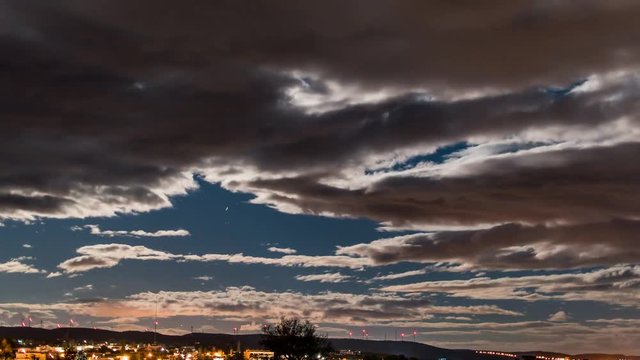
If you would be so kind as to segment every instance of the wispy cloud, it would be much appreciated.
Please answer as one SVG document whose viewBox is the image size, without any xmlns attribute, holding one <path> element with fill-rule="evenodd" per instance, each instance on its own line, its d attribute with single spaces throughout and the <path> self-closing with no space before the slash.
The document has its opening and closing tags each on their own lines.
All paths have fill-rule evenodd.
<svg viewBox="0 0 640 360">
<path fill-rule="evenodd" d="M 143 230 L 103 230 L 97 225 L 85 225 L 81 228 L 76 226 L 71 229 L 77 231 L 83 228 L 89 229 L 91 234 L 104 237 L 183 237 L 190 236 L 189 231 L 183 229 L 169 230 L 159 230 L 151 232 Z"/>
<path fill-rule="evenodd" d="M 340 273 L 324 273 L 322 274 L 298 275 L 294 277 L 298 280 L 306 282 L 315 281 L 323 283 L 338 283 L 347 281 L 351 279 L 351 276 L 344 275 Z"/>
<path fill-rule="evenodd" d="M 290 267 L 331 267 L 355 269 L 360 269 L 369 264 L 369 260 L 362 258 L 357 258 L 346 256 L 330 255 L 326 256 L 298 255 L 287 255 L 272 258 L 252 256 L 241 254 L 204 254 L 200 255 L 190 254 L 177 254 L 153 249 L 143 246 L 133 246 L 125 244 L 114 243 L 83 246 L 77 249 L 78 256 L 67 260 L 58 265 L 58 268 L 68 273 L 77 273 L 102 268 L 110 268 L 125 260 L 179 261 L 184 262 L 188 261 L 203 262 L 225 262 L 235 264 L 259 264 Z"/>
<path fill-rule="evenodd" d="M 503 277 L 492 278 L 483 275 L 464 280 L 439 280 L 387 286 L 381 287 L 383 291 L 412 293 L 419 292 L 442 293 L 452 296 L 479 299 L 517 299 L 531 301 L 550 299 L 570 301 L 592 300 L 605 303 L 626 304 L 633 303 L 638 294 L 633 284 L 640 281 L 640 271 L 638 266 L 619 265 L 611 267 L 579 273 L 569 272 L 545 275 L 511 276 L 506 272 Z M 70 275 L 95 269 L 112 267 L 124 260 L 195 262 L 224 262 L 232 264 L 257 264 L 288 267 L 299 267 L 312 268 L 321 267 L 357 270 L 377 265 L 368 258 L 342 255 L 317 256 L 307 255 L 286 255 L 274 258 L 257 257 L 240 254 L 177 254 L 151 249 L 147 247 L 122 244 L 101 244 L 85 246 L 77 249 L 79 256 L 66 260 L 57 267 Z M 295 279 L 302 281 L 343 282 L 353 276 L 340 273 L 323 273 L 321 274 L 299 275 Z M 377 280 L 397 279 L 421 274 L 425 269 L 401 273 L 378 276 Z M 445 266 L 442 270 L 453 271 Z"/>
<path fill-rule="evenodd" d="M 506 224 L 484 229 L 419 233 L 376 240 L 372 242 L 340 247 L 335 254 L 359 257 L 364 257 L 379 265 L 405 262 L 428 263 L 446 263 L 458 266 L 463 269 L 494 269 L 503 270 L 526 269 L 566 269 L 613 265 L 624 263 L 633 263 L 640 258 L 640 253 L 633 245 L 640 230 L 640 221 L 619 219 L 598 223 L 532 226 L 519 224 Z"/>
<path fill-rule="evenodd" d="M 81 286 L 74 288 L 74 291 L 79 292 L 89 291 L 93 290 L 93 285 L 91 284 L 86 284 L 88 285 Z"/>
<path fill-rule="evenodd" d="M 381 281 L 394 280 L 409 277 L 415 276 L 422 275 L 427 273 L 427 269 L 417 269 L 419 270 L 414 270 L 398 273 L 392 273 L 385 275 L 378 275 L 370 279 L 373 281 Z"/>
<path fill-rule="evenodd" d="M 386 294 L 372 294 L 334 293 L 308 294 L 293 291 L 275 292 L 260 291 L 254 288 L 246 287 L 229 287 L 223 290 L 208 291 L 143 293 L 136 294 L 113 304 L 114 310 L 120 306 L 139 310 L 143 312 L 153 311 L 157 296 L 163 316 L 210 314 L 213 309 L 219 318 L 277 318 L 279 314 L 297 315 L 310 314 L 304 317 L 320 322 L 354 322 L 385 323 L 394 319 L 398 321 L 428 318 L 433 314 L 473 314 L 519 316 L 523 314 L 495 306 L 448 306 L 432 304 L 426 297 L 407 296 Z M 105 308 L 104 316 L 108 316 L 109 309 Z M 362 318 L 366 314 L 369 318 Z"/>
<path fill-rule="evenodd" d="M 100 268 L 109 268 L 117 265 L 123 260 L 149 260 L 164 261 L 178 258 L 180 257 L 166 252 L 150 249 L 144 246 L 134 246 L 123 244 L 99 244 L 86 246 L 77 249 L 79 256 L 66 260 L 57 266 L 66 273 L 75 273 L 87 271 Z"/>
<path fill-rule="evenodd" d="M 243 324 L 239 327 L 240 331 L 253 332 L 258 332 L 262 330 L 263 324 L 253 322 L 248 324 Z"/>
<path fill-rule="evenodd" d="M 290 248 L 283 248 L 272 246 L 267 249 L 268 251 L 273 252 L 287 254 L 293 254 L 297 253 L 297 250 Z"/>
<path fill-rule="evenodd" d="M 619 265 L 614 267 L 577 273 L 573 272 L 567 273 L 543 275 L 511 276 L 507 273 L 502 277 L 493 278 L 485 277 L 478 277 L 466 280 L 450 280 L 428 281 L 398 285 L 393 285 L 380 288 L 384 291 L 414 293 L 424 292 L 433 293 L 441 293 L 456 297 L 488 300 L 513 299 L 529 301 L 550 300 L 577 301 L 596 301 L 604 303 L 635 306 L 640 292 L 637 286 L 640 282 L 640 266 Z"/>
</svg>

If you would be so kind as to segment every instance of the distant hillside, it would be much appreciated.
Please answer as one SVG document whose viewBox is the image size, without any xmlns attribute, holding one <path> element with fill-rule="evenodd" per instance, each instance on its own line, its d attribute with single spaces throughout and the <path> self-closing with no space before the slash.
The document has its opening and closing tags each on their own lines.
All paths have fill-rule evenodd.
<svg viewBox="0 0 640 360">
<path fill-rule="evenodd" d="M 451 360 L 470 360 L 474 359 L 489 360 L 510 360 L 503 357 L 495 357 L 475 354 L 473 350 L 456 350 L 440 348 L 421 343 L 406 341 L 383 341 L 341 338 L 343 339 L 329 339 L 335 349 L 348 349 L 362 352 L 397 355 L 403 355 L 409 358 L 413 357 L 422 360 L 430 360 L 444 358 Z M 0 338 L 29 339 L 46 342 L 60 340 L 87 341 L 104 342 L 102 341 L 152 343 L 154 336 L 152 332 L 129 331 L 120 332 L 100 329 L 80 328 L 67 328 L 49 329 L 22 327 L 0 327 Z M 178 336 L 159 334 L 156 338 L 158 343 L 170 345 L 192 345 L 213 346 L 223 349 L 235 348 L 238 340 L 243 349 L 260 347 L 261 336 L 257 334 L 240 335 L 222 334 L 195 333 Z M 615 360 L 623 358 L 635 360 L 640 360 L 640 357 L 605 354 L 586 354 L 573 356 L 593 360 Z M 527 354 L 552 354 L 548 352 L 527 352 Z"/>
<path fill-rule="evenodd" d="M 480 359 L 493 360 L 491 356 L 479 356 L 469 350 L 452 350 L 435 347 L 425 344 L 407 341 L 382 341 L 355 339 L 330 339 L 334 349 L 347 349 L 371 353 L 402 355 L 423 360 L 431 360 L 445 357 L 450 360 L 461 360 Z M 67 328 L 49 329 L 22 327 L 0 327 L 0 337 L 31 339 L 38 341 L 45 341 L 68 340 L 81 341 L 85 340 L 99 342 L 107 341 L 118 342 L 144 342 L 151 343 L 153 339 L 153 332 L 128 331 L 120 332 L 100 329 L 80 328 Z M 157 334 L 157 342 L 162 344 L 179 345 L 194 345 L 213 346 L 224 349 L 235 348 L 238 340 L 243 348 L 259 348 L 261 336 L 257 334 L 242 335 L 194 333 L 180 336 Z"/>
<path fill-rule="evenodd" d="M 585 359 L 594 360 L 618 360 L 622 359 L 631 360 L 640 360 L 640 356 L 636 356 L 619 354 L 612 354 L 590 353 L 586 353 L 580 354 L 570 355 L 559 353 L 548 352 L 542 351 L 533 351 L 529 352 L 521 352 L 516 354 L 529 354 L 542 355 L 548 357 L 563 357 L 570 356 L 573 358 Z"/>
<path fill-rule="evenodd" d="M 116 342 L 127 342 L 152 343 L 155 335 L 151 332 L 131 331 L 125 331 L 121 332 L 101 329 L 81 328 L 68 328 L 46 329 L 31 327 L 0 327 L 0 337 L 31 339 L 38 341 L 70 340 L 79 341 L 83 340 L 101 342 L 105 341 Z M 196 333 L 179 336 L 169 335 L 158 333 L 156 337 L 158 343 L 176 345 L 192 345 L 198 343 L 209 346 L 225 347 L 230 346 L 236 342 L 233 335 L 225 334 L 212 334 Z M 238 335 L 235 339 L 240 339 L 242 343 L 246 343 L 256 346 L 259 340 L 257 335 Z"/>
<path fill-rule="evenodd" d="M 347 349 L 365 352 L 387 354 L 398 355 L 402 355 L 419 359 L 433 359 L 446 358 L 450 360 L 483 359 L 492 359 L 495 357 L 487 356 L 480 356 L 471 350 L 455 350 L 440 348 L 421 343 L 406 341 L 384 341 L 353 339 L 331 339 L 332 346 L 337 349 Z M 499 359 L 505 360 L 503 357 Z"/>
<path fill-rule="evenodd" d="M 582 358 L 593 360 L 616 360 L 623 359 L 640 360 L 640 356 L 627 356 L 620 354 L 580 354 L 576 356 L 578 356 Z"/>
</svg>

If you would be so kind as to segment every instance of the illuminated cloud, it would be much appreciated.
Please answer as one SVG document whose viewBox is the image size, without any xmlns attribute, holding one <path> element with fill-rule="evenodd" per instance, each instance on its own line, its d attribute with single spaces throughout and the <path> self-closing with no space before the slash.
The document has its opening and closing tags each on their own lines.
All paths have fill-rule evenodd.
<svg viewBox="0 0 640 360">
<path fill-rule="evenodd" d="M 123 244 L 99 244 L 95 245 L 84 246 L 77 249 L 78 256 L 67 260 L 58 265 L 58 268 L 62 270 L 66 273 L 77 273 L 102 268 L 110 268 L 117 265 L 123 260 L 150 260 L 163 261 L 175 259 L 179 256 L 168 253 L 147 248 L 143 246 L 134 246 Z"/>
<path fill-rule="evenodd" d="M 298 275 L 295 276 L 296 279 L 304 282 L 317 281 L 323 283 L 338 283 L 348 281 L 353 277 L 339 273 L 324 273 L 322 274 Z"/>
<path fill-rule="evenodd" d="M 569 320 L 569 315 L 564 311 L 558 311 L 558 312 L 551 314 L 548 319 L 550 321 L 557 322 L 561 322 Z"/>
<path fill-rule="evenodd" d="M 260 332 L 262 329 L 263 326 L 264 325 L 253 322 L 249 324 L 244 324 L 239 327 L 240 331 L 255 332 Z"/>
<path fill-rule="evenodd" d="M 639 85 L 636 61 L 640 51 L 629 32 L 640 7 L 628 1 L 615 6 L 594 3 L 575 12 L 567 5 L 518 2 L 481 11 L 461 9 L 432 3 L 401 6 L 378 3 L 368 6 L 365 15 L 357 5 L 333 4 L 298 6 L 281 12 L 276 5 L 261 7 L 260 16 L 237 19 L 235 6 L 209 4 L 199 11 L 179 10 L 189 25 L 173 19 L 173 30 L 157 27 L 171 11 L 145 11 L 144 21 L 132 15 L 145 5 L 116 4 L 109 13 L 91 5 L 65 3 L 59 7 L 6 5 L 4 12 L 21 23 L 6 22 L 3 34 L 21 64 L 2 80 L 12 90 L 3 130 L 6 165 L 0 197 L 0 219 L 79 218 L 146 212 L 172 206 L 172 198 L 197 188 L 194 175 L 230 190 L 255 194 L 254 200 L 287 212 L 369 218 L 391 228 L 472 227 L 510 223 L 545 224 L 566 221 L 581 223 L 638 217 L 634 195 L 638 192 L 638 170 L 632 158 L 637 151 Z M 512 140 L 514 148 L 487 160 L 439 170 L 436 163 L 455 159 L 425 160 L 440 147 L 463 142 L 473 148 Z M 108 39 L 119 46 L 107 50 L 99 46 L 85 48 L 83 42 L 66 40 L 70 33 Z M 598 34 L 586 42 L 574 39 L 579 28 Z M 197 49 L 206 66 L 181 60 L 194 58 L 190 49 Z M 262 28 L 264 37 L 239 25 L 247 22 Z M 237 21 L 203 20 L 201 12 Z M 357 20 L 335 19 L 334 13 L 357 14 Z M 516 153 L 531 146 L 547 149 L 536 153 Z M 23 101 L 32 88 L 39 88 L 39 97 Z M 448 25 L 426 25 L 445 17 Z M 152 56 L 141 49 L 154 48 L 161 56 Z M 65 74 L 64 91 L 60 91 L 59 74 Z M 281 32 L 281 24 L 300 31 Z M 184 46 L 172 46 L 176 35 Z M 475 56 L 462 55 L 463 48 Z M 333 35 L 340 28 L 340 41 Z"/>
<path fill-rule="evenodd" d="M 10 260 L 0 264 L 0 273 L 15 273 L 32 274 L 45 273 L 45 271 L 37 269 L 31 265 L 24 262 L 26 260 L 34 260 L 30 257 L 20 257 L 18 258 L 14 258 Z"/>
<path fill-rule="evenodd" d="M 189 231 L 183 229 L 169 230 L 159 230 L 154 232 L 150 232 L 142 230 L 101 230 L 98 225 L 86 225 L 82 227 L 89 229 L 91 234 L 94 235 L 106 237 L 181 237 L 190 236 Z M 82 229 L 78 227 L 72 227 L 73 232 Z"/>
<path fill-rule="evenodd" d="M 267 249 L 268 251 L 273 252 L 286 254 L 290 254 L 289 255 L 297 253 L 297 250 L 290 248 L 281 248 L 273 246 Z"/>
<path fill-rule="evenodd" d="M 89 291 L 93 290 L 93 285 L 91 284 L 86 284 L 88 285 L 81 286 L 74 288 L 74 291 L 78 292 Z"/>
<path fill-rule="evenodd" d="M 338 268 L 361 269 L 372 263 L 366 258 L 357 258 L 348 256 L 332 255 L 287 255 L 277 258 L 260 257 L 240 254 L 214 254 L 192 255 L 183 255 L 181 261 L 217 262 L 221 261 L 233 264 L 258 264 L 279 266 L 292 267 L 333 267 Z"/>
<path fill-rule="evenodd" d="M 417 269 L 419 270 L 414 270 L 398 273 L 392 273 L 385 275 L 378 275 L 370 279 L 373 281 L 381 281 L 394 280 L 409 277 L 426 274 L 427 273 L 427 269 Z"/>
<path fill-rule="evenodd" d="M 438 280 L 387 286 L 380 289 L 386 291 L 405 293 L 440 293 L 455 297 L 485 300 L 503 300 L 508 299 L 530 301 L 552 300 L 575 301 L 592 301 L 629 306 L 636 306 L 637 300 L 640 295 L 640 266 L 620 265 L 581 273 L 568 273 L 544 275 L 506 276 L 494 278 L 486 277 L 479 277 L 466 280 Z"/>
<path fill-rule="evenodd" d="M 463 314 L 521 316 L 519 312 L 501 308 L 496 306 L 443 306 L 432 304 L 428 299 L 421 297 L 384 294 L 355 294 L 331 292 L 315 294 L 307 294 L 292 291 L 276 292 L 266 292 L 246 287 L 229 287 L 221 291 L 164 292 L 154 293 L 149 292 L 132 295 L 121 301 L 113 303 L 107 307 L 88 311 L 99 311 L 96 316 L 112 316 L 109 311 L 112 307 L 116 313 L 125 308 L 142 313 L 151 311 L 155 306 L 156 296 L 162 310 L 162 316 L 209 316 L 213 310 L 218 318 L 245 319 L 276 319 L 282 315 L 293 316 L 303 316 L 317 322 L 330 323 L 339 323 L 345 321 L 359 323 L 366 322 L 382 324 L 393 320 L 397 321 L 430 318 L 432 314 Z"/>
<path fill-rule="evenodd" d="M 182 262 L 192 261 L 197 262 L 225 262 L 233 264 L 259 264 L 289 267 L 330 267 L 356 269 L 361 269 L 370 263 L 368 259 L 336 255 L 318 256 L 308 255 L 286 255 L 274 258 L 252 256 L 241 254 L 205 254 L 201 255 L 189 254 L 177 254 L 153 249 L 143 246 L 135 246 L 124 244 L 113 243 L 108 244 L 86 245 L 75 250 L 80 255 L 66 260 L 57 267 L 67 273 L 78 273 L 101 268 L 110 268 L 116 266 L 123 260 L 177 261 Z"/>
<path fill-rule="evenodd" d="M 558 225 L 534 225 L 506 224 L 480 230 L 446 231 L 430 233 L 420 233 L 376 240 L 372 242 L 341 247 L 336 251 L 337 255 L 350 256 L 369 259 L 373 264 L 379 265 L 406 262 L 429 263 L 446 263 L 460 266 L 464 269 L 565 269 L 598 266 L 608 266 L 623 263 L 633 263 L 640 259 L 640 254 L 633 245 L 638 239 L 640 232 L 640 221 L 615 219 L 607 222 Z"/>
</svg>

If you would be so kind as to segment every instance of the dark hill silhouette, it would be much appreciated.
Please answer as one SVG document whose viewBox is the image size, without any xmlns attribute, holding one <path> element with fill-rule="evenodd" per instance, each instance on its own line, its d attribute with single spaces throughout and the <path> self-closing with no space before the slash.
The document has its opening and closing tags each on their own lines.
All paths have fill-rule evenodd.
<svg viewBox="0 0 640 360">
<path fill-rule="evenodd" d="M 476 354 L 473 350 L 447 349 L 410 341 L 383 341 L 345 338 L 334 338 L 330 339 L 334 349 L 346 349 L 370 353 L 398 355 L 403 355 L 409 358 L 413 357 L 422 360 L 429 360 L 443 358 L 450 360 L 469 360 L 473 359 L 488 360 L 505 360 L 505 357 L 496 357 Z M 121 332 L 101 329 L 81 328 L 66 328 L 48 329 L 28 327 L 0 327 L 0 338 L 29 339 L 39 342 L 47 342 L 69 340 L 77 341 L 102 342 L 106 341 L 120 343 L 128 342 L 147 343 L 152 343 L 154 338 L 153 332 L 130 331 Z M 213 346 L 223 349 L 236 348 L 238 340 L 243 348 L 260 348 L 261 334 L 234 335 L 228 334 L 194 333 L 183 335 L 167 335 L 159 333 L 155 336 L 157 343 L 161 344 L 185 346 L 190 345 Z M 595 360 L 611 360 L 624 358 L 631 360 L 640 360 L 640 357 L 608 354 L 581 354 L 573 357 Z M 553 354 L 549 352 L 536 351 L 534 352 L 522 352 L 519 354 Z M 565 356 L 565 354 L 552 353 L 558 355 Z"/>
<path fill-rule="evenodd" d="M 102 342 L 106 341 L 120 343 L 126 342 L 153 343 L 154 336 L 152 332 L 128 331 L 120 332 L 100 329 L 82 328 L 66 328 L 48 329 L 24 327 L 0 327 L 0 337 L 28 339 L 46 342 L 68 340 Z M 402 355 L 423 360 L 429 360 L 445 357 L 450 360 L 485 359 L 490 360 L 494 357 L 486 356 L 479 356 L 470 350 L 453 350 L 440 348 L 421 343 L 406 341 L 381 341 L 357 339 L 329 339 L 335 349 L 347 349 L 371 353 Z M 192 333 L 180 336 L 172 335 L 166 335 L 158 333 L 156 337 L 157 343 L 183 346 L 190 345 L 213 346 L 224 349 L 235 348 L 238 340 L 243 348 L 260 348 L 261 334 L 234 335 L 226 334 Z"/>
</svg>

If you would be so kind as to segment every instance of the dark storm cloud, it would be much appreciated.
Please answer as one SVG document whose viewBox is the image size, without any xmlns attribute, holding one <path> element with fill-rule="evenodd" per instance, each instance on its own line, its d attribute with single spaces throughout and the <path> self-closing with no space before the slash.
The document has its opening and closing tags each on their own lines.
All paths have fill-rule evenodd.
<svg viewBox="0 0 640 360">
<path fill-rule="evenodd" d="M 73 201 L 68 200 L 46 195 L 44 196 L 25 196 L 10 194 L 0 194 L 0 211 L 3 210 L 10 211 L 14 209 L 20 209 L 20 210 L 37 212 L 45 214 L 53 213 L 62 209 L 66 205 L 73 203 Z"/>
<path fill-rule="evenodd" d="M 640 4 L 632 1 L 541 2 L 499 1 L 483 5 L 442 2 L 324 2 L 315 5 L 278 2 L 155 2 L 66 1 L 54 7 L 45 2 L 2 3 L 0 19 L 0 44 L 5 55 L 0 60 L 0 117 L 0 219 L 28 220 L 39 217 L 84 217 L 148 211 L 171 206 L 171 198 L 195 187 L 194 172 L 229 189 L 254 193 L 257 201 L 286 211 L 368 218 L 396 227 L 507 225 L 484 233 L 441 233 L 434 235 L 454 244 L 472 242 L 464 238 L 492 238 L 501 230 L 514 249 L 500 259 L 462 259 L 488 266 L 555 266 L 565 253 L 541 260 L 537 248 L 522 247 L 550 237 L 562 245 L 568 242 L 557 225 L 597 228 L 603 242 L 613 238 L 626 219 L 638 219 L 640 171 L 636 161 L 640 88 L 637 76 Z M 363 175 L 370 166 L 392 163 L 455 142 L 470 142 L 469 161 L 426 166 L 423 172 Z M 549 146 L 497 156 L 478 155 L 472 151 L 508 139 L 516 143 L 539 142 Z M 82 254 L 67 266 L 76 269 L 116 266 L 119 259 Z M 631 262 L 637 258 L 634 252 L 624 253 L 616 241 L 614 259 Z M 602 263 L 603 259 L 578 260 L 567 257 L 567 267 Z M 585 79 L 580 85 L 558 88 Z M 490 241 L 477 241 L 491 250 Z"/>
<path fill-rule="evenodd" d="M 609 222 L 556 226 L 507 224 L 484 230 L 466 231 L 454 231 L 425 234 L 408 235 L 340 248 L 337 254 L 371 258 L 376 265 L 404 262 L 419 262 L 459 264 L 469 269 L 562 269 L 611 265 L 637 262 L 640 257 L 640 252 L 635 250 L 635 245 L 639 240 L 640 222 L 628 220 L 613 220 Z"/>
<path fill-rule="evenodd" d="M 320 183 L 314 178 L 304 177 L 257 181 L 252 184 L 257 188 L 268 189 L 291 196 L 276 198 L 276 202 L 289 203 L 311 212 L 368 217 L 400 226 L 421 223 L 440 225 L 468 225 L 510 222 L 537 223 L 552 223 L 560 221 L 581 222 L 594 222 L 599 220 L 638 216 L 640 196 L 640 166 L 634 159 L 640 151 L 640 145 L 632 142 L 614 146 L 585 149 L 569 149 L 488 159 L 479 163 L 466 164 L 461 175 L 444 178 L 394 177 L 381 181 L 365 189 L 343 189 Z"/>
<path fill-rule="evenodd" d="M 56 29 L 57 40 L 75 45 L 82 44 L 88 57 L 110 50 L 118 55 L 127 54 L 116 63 L 134 68 L 144 67 L 146 61 L 161 53 L 172 64 L 207 65 L 226 62 L 254 67 L 263 65 L 317 70 L 327 76 L 380 85 L 440 83 L 468 86 L 510 86 L 535 85 L 569 81 L 594 73 L 636 64 L 639 49 L 637 41 L 639 33 L 636 23 L 640 5 L 633 1 L 545 1 L 539 2 L 499 0 L 481 4 L 468 2 L 422 1 L 397 2 L 383 1 L 329 1 L 313 4 L 293 4 L 287 1 L 221 2 L 194 1 L 179 6 L 169 1 L 112 2 L 108 1 L 66 1 L 61 5 L 95 29 L 116 28 L 96 38 L 74 32 L 71 26 L 62 27 L 50 19 L 47 29 Z M 124 37 L 132 40 L 107 47 L 99 44 L 106 42 L 112 43 Z M 143 47 L 145 56 L 131 56 L 128 52 Z"/>
<path fill-rule="evenodd" d="M 630 81 L 589 93 L 578 93 L 559 98 L 545 91 L 536 89 L 506 94 L 452 102 L 427 100 L 417 94 L 406 95 L 375 104 L 354 105 L 321 115 L 307 116 L 308 123 L 296 124 L 295 133 L 284 132 L 291 137 L 277 139 L 275 143 L 261 143 L 253 159 L 263 169 L 285 169 L 293 165 L 300 168 L 308 167 L 325 168 L 331 165 L 346 165 L 370 154 L 388 153 L 402 148 L 427 144 L 440 145 L 481 136 L 502 136 L 552 126 L 595 126 L 637 111 L 640 94 L 639 83 Z M 616 101 L 612 102 L 605 100 L 617 95 L 622 97 Z M 306 121 L 302 115 L 298 121 Z"/>
</svg>

